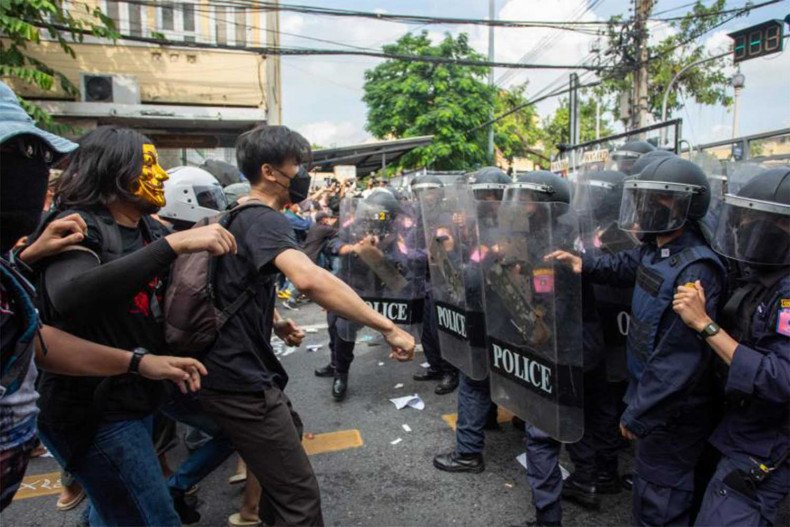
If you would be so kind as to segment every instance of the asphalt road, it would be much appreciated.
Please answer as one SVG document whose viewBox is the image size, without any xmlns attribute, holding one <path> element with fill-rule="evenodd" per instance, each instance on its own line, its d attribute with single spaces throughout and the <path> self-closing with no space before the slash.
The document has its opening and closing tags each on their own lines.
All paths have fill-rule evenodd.
<svg viewBox="0 0 790 527">
<path fill-rule="evenodd" d="M 422 383 L 413 381 L 411 375 L 419 369 L 424 357 L 420 352 L 413 363 L 399 363 L 389 360 L 385 346 L 358 343 L 350 378 L 349 398 L 338 404 L 330 396 L 331 379 L 315 378 L 312 370 L 327 363 L 329 355 L 324 313 L 316 305 L 307 305 L 294 312 L 282 311 L 304 326 L 319 326 L 298 350 L 284 350 L 281 359 L 291 378 L 286 391 L 304 420 L 306 433 L 322 434 L 347 430 L 358 430 L 364 444 L 355 447 L 315 454 L 310 457 L 322 491 L 324 517 L 327 525 L 394 526 L 490 525 L 495 526 L 518 525 L 534 518 L 523 469 L 515 459 L 523 450 L 522 435 L 507 422 L 499 430 L 486 433 L 486 470 L 478 475 L 442 473 L 432 467 L 432 456 L 454 447 L 454 432 L 441 416 L 456 413 L 456 394 L 434 395 L 434 382 Z M 231 459 L 200 484 L 202 526 L 225 526 L 229 515 L 238 510 L 242 485 L 230 486 L 226 479 L 235 472 L 235 458 Z M 38 526 L 75 525 L 84 505 L 69 513 L 55 510 L 56 494 L 16 499 L 0 517 L 2 526 Z M 630 494 L 624 492 L 614 496 L 604 496 L 601 512 L 593 513 L 567 502 L 563 504 L 565 525 L 626 525 L 630 516 Z M 29 494 L 56 492 L 56 483 L 34 476 L 58 471 L 56 463 L 50 458 L 32 459 L 28 470 Z M 421 411 L 410 408 L 399 410 L 387 399 L 416 393 L 425 401 L 425 409 Z M 187 453 L 181 446 L 169 454 L 172 467 Z M 623 453 L 622 470 L 627 470 L 631 461 L 630 453 Z M 307 352 L 307 345 L 322 345 L 317 351 Z M 571 467 L 567 457 L 563 452 L 563 465 Z"/>
</svg>

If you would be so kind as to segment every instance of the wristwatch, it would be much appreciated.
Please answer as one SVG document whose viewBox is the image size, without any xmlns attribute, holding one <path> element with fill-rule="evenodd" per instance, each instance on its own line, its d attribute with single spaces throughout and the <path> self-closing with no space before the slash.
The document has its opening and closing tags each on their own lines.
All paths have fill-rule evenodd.
<svg viewBox="0 0 790 527">
<path fill-rule="evenodd" d="M 708 338 L 712 337 L 719 333 L 721 329 L 719 325 L 714 322 L 711 322 L 705 326 L 702 331 L 699 332 L 699 336 L 704 340 Z"/>
<path fill-rule="evenodd" d="M 148 353 L 147 349 L 139 347 L 132 350 L 132 357 L 129 364 L 128 373 L 137 374 L 139 375 L 139 369 L 140 363 L 144 355 Z"/>
</svg>

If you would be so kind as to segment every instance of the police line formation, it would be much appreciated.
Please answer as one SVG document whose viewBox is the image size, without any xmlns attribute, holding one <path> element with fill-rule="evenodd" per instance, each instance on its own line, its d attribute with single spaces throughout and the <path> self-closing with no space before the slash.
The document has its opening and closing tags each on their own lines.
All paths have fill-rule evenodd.
<svg viewBox="0 0 790 527">
<path fill-rule="evenodd" d="M 609 166 L 577 171 L 572 180 L 541 170 L 510 176 L 493 166 L 457 176 L 425 173 L 412 179 L 409 189 L 373 189 L 342 200 L 338 229 L 322 256 L 340 263 L 334 274 L 303 254 L 281 209 L 308 196 L 310 143 L 284 126 L 262 126 L 241 135 L 237 143 L 238 167 L 248 181 L 223 188 L 214 176 L 192 166 L 163 171 L 151 140 L 129 128 L 97 127 L 75 143 L 36 128 L 7 85 L 0 86 L 0 140 L 2 147 L 2 377 L 0 391 L 3 509 L 11 502 L 37 438 L 87 491 L 89 525 L 179 525 L 200 520 L 188 491 L 236 450 L 261 486 L 259 516 L 265 525 L 322 525 L 319 485 L 300 443 L 302 422 L 284 392 L 288 377 L 269 344 L 273 333 L 294 346 L 305 334 L 275 309 L 275 280 L 282 273 L 294 288 L 327 309 L 332 362 L 314 373 L 332 379 L 332 397 L 345 398 L 356 339 L 366 330 L 381 333 L 396 360 L 412 360 L 417 336 L 431 365 L 417 380 L 441 380 L 439 394 L 459 389 L 456 446 L 432 460 L 437 469 L 450 472 L 483 472 L 484 432 L 500 405 L 514 413 L 526 436 L 527 473 L 537 525 L 561 525 L 561 497 L 595 510 L 602 494 L 631 489 L 634 525 L 770 525 L 790 487 L 788 398 L 790 390 L 790 166 L 764 168 L 721 195 L 698 165 L 635 139 L 612 151 Z M 152 415 L 158 411 L 211 436 L 166 480 L 161 473 L 152 439 Z M 635 442 L 634 474 L 620 474 L 618 454 L 629 439 Z M 50 165 L 65 169 L 54 187 L 54 206 L 42 216 Z M 558 462 L 563 443 L 575 467 L 564 482 Z"/>
</svg>

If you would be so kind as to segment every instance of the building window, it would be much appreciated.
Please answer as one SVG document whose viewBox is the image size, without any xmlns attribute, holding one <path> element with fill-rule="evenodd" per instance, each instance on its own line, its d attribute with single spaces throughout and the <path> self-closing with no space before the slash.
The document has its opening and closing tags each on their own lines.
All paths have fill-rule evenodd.
<svg viewBox="0 0 790 527">
<path fill-rule="evenodd" d="M 192 42 L 196 42 L 195 6 L 193 3 L 181 2 L 160 2 L 158 9 L 157 30 L 163 34 L 170 40 Z"/>
<path fill-rule="evenodd" d="M 112 19 L 115 25 L 116 30 L 122 35 L 127 35 L 141 37 L 146 35 L 146 13 L 144 7 L 139 4 L 134 4 L 121 1 L 109 0 L 105 0 L 103 8 L 108 17 Z"/>
</svg>

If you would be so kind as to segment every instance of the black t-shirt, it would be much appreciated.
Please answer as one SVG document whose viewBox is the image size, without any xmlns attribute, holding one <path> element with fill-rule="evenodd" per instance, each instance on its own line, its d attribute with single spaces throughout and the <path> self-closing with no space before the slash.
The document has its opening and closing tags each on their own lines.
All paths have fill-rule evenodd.
<svg viewBox="0 0 790 527">
<path fill-rule="evenodd" d="M 202 359 L 210 373 L 202 382 L 203 386 L 212 390 L 235 392 L 258 392 L 273 386 L 284 388 L 289 377 L 276 357 L 270 343 L 275 302 L 275 278 L 278 271 L 273 262 L 280 253 L 288 249 L 299 249 L 291 224 L 284 215 L 267 206 L 260 205 L 248 208 L 239 212 L 232 222 L 229 229 L 236 239 L 238 251 L 236 255 L 226 255 L 219 259 L 216 276 L 217 297 L 220 308 L 226 306 L 235 300 L 249 287 L 253 293 L 252 297 L 223 327 L 217 340 L 210 350 Z"/>
<path fill-rule="evenodd" d="M 314 263 L 317 262 L 319 255 L 324 249 L 328 240 L 337 235 L 338 229 L 334 226 L 316 223 L 309 228 L 306 238 L 303 244 L 304 252 Z"/>
<path fill-rule="evenodd" d="M 121 245 L 119 258 L 100 264 L 98 257 L 106 243 L 96 222 L 101 220 L 91 214 L 82 214 L 88 227 L 86 239 L 80 244 L 89 251 L 80 250 L 68 251 L 46 260 L 42 266 L 41 309 L 45 322 L 90 341 L 128 350 L 142 346 L 155 355 L 168 352 L 164 340 L 161 311 L 165 282 L 170 264 L 176 255 L 164 239 L 153 240 L 166 234 L 164 228 L 149 220 L 145 237 L 142 223 L 137 229 L 119 226 Z M 79 441 L 91 436 L 92 427 L 100 418 L 111 420 L 134 418 L 150 414 L 158 405 L 162 394 L 163 382 L 147 380 L 130 374 L 110 378 L 90 377 L 74 377 L 45 373 L 41 380 L 40 422 L 73 429 Z M 62 216 L 75 211 L 66 211 Z"/>
</svg>

